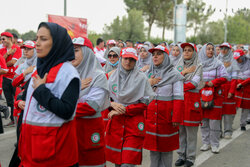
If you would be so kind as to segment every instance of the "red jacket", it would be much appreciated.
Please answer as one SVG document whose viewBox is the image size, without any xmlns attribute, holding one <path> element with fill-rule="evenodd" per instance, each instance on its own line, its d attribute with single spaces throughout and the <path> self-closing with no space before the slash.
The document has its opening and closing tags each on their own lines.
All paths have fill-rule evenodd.
<svg viewBox="0 0 250 167">
<path fill-rule="evenodd" d="M 106 160 L 119 165 L 125 163 L 138 165 L 141 164 L 142 158 L 142 149 L 143 141 L 145 133 L 144 126 L 144 118 L 143 114 L 147 107 L 146 104 L 140 103 L 136 104 L 132 104 L 126 107 L 126 113 L 123 115 L 114 116 L 108 123 L 106 131 Z"/>
</svg>

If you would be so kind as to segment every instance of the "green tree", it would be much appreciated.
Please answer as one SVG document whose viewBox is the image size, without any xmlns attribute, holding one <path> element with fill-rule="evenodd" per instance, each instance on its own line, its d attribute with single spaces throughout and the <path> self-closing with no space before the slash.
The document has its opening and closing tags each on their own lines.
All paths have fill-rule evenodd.
<svg viewBox="0 0 250 167">
<path fill-rule="evenodd" d="M 194 42 L 202 44 L 209 42 L 211 42 L 215 44 L 218 44 L 223 43 L 224 37 L 224 25 L 222 20 L 220 20 L 216 22 L 210 22 L 207 24 L 203 25 L 200 30 Z"/>
<path fill-rule="evenodd" d="M 24 40 L 22 41 L 31 40 L 36 40 L 36 33 L 34 31 L 31 31 L 27 32 L 21 35 L 21 38 Z"/>
<path fill-rule="evenodd" d="M 250 11 L 249 9 L 245 10 L 246 9 L 240 9 L 242 10 L 238 10 L 234 16 L 232 16 L 228 17 L 228 25 L 227 23 L 228 32 L 227 36 L 228 42 L 233 43 L 241 44 L 245 43 L 245 44 L 249 43 L 250 35 L 249 31 L 250 27 L 250 21 L 249 23 L 250 17 Z"/>
<path fill-rule="evenodd" d="M 146 19 L 147 24 L 148 22 L 148 29 L 147 38 L 150 39 L 150 37 L 152 26 L 155 21 L 157 17 L 158 11 L 160 9 L 161 5 L 161 0 L 124 0 L 125 3 L 127 7 L 127 11 L 129 11 L 133 9 L 140 10 L 143 12 L 143 15 Z"/>
<path fill-rule="evenodd" d="M 88 39 L 90 39 L 90 40 L 93 44 L 95 47 L 97 39 L 99 38 L 103 38 L 102 34 L 99 34 L 93 31 L 89 31 L 88 34 Z"/>
<path fill-rule="evenodd" d="M 189 0 L 187 3 L 187 10 L 188 8 L 187 16 L 187 20 L 188 28 L 192 28 L 194 32 L 194 35 L 195 37 L 199 29 L 202 25 L 206 24 L 209 18 L 214 12 L 211 5 L 209 6 L 207 10 L 205 10 L 206 6 L 206 2 L 205 4 L 202 0 Z"/>
<path fill-rule="evenodd" d="M 6 29 L 5 31 L 16 34 L 20 39 L 20 33 L 15 29 Z"/>
<path fill-rule="evenodd" d="M 124 40 L 129 39 L 133 41 L 145 40 L 144 27 L 144 21 L 142 16 L 142 12 L 135 9 L 133 9 L 129 11 L 128 16 L 129 17 L 123 16 L 121 20 L 118 16 L 111 24 L 112 25 L 106 25 L 105 24 L 103 37 L 106 39 L 120 39 Z"/>
</svg>

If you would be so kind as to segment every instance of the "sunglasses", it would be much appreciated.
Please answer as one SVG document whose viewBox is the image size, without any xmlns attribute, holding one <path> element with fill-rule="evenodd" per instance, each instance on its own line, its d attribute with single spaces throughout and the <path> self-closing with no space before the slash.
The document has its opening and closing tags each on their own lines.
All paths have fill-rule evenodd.
<svg viewBox="0 0 250 167">
<path fill-rule="evenodd" d="M 227 47 L 222 47 L 221 50 L 229 50 L 229 48 Z"/>
<path fill-rule="evenodd" d="M 112 58 L 117 58 L 119 56 L 116 54 L 112 54 L 114 55 L 109 54 L 108 57 L 109 58 L 114 57 Z"/>
</svg>

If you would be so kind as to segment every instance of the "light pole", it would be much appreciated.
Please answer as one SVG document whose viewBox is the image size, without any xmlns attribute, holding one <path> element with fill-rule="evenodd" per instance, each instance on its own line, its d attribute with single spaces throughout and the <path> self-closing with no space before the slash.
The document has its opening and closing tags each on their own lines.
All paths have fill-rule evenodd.
<svg viewBox="0 0 250 167">
<path fill-rule="evenodd" d="M 224 38 L 224 42 L 227 42 L 227 18 L 228 4 L 228 0 L 226 0 L 226 6 L 225 19 L 225 31 Z"/>
<path fill-rule="evenodd" d="M 174 43 L 176 44 L 177 43 L 177 39 L 175 38 L 177 38 L 176 29 L 176 10 L 177 4 L 177 0 L 174 0 L 174 21 L 173 19 L 174 25 Z"/>
<path fill-rule="evenodd" d="M 67 16 L 67 0 L 64 0 L 64 16 Z"/>
</svg>

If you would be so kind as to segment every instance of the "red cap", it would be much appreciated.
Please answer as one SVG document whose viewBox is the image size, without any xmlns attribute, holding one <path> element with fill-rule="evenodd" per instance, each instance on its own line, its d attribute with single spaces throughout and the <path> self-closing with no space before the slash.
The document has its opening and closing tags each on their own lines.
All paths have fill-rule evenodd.
<svg viewBox="0 0 250 167">
<path fill-rule="evenodd" d="M 191 43 L 183 43 L 179 46 L 182 46 L 180 47 L 184 49 L 186 47 L 184 46 L 189 46 L 192 47 L 197 53 L 197 48 L 195 44 Z"/>
<path fill-rule="evenodd" d="M 116 41 L 112 39 L 113 40 L 108 40 L 107 43 L 107 45 L 112 44 L 116 45 Z"/>
<path fill-rule="evenodd" d="M 243 51 L 240 49 L 236 50 L 235 50 L 233 54 L 233 58 L 237 60 L 238 58 L 244 55 L 245 55 L 244 51 Z"/>
<path fill-rule="evenodd" d="M 139 60 L 138 59 L 137 51 L 133 48 L 131 47 L 127 47 L 122 49 L 120 55 L 122 56 L 120 57 L 134 58 L 135 60 Z"/>
<path fill-rule="evenodd" d="M 26 40 L 20 48 L 35 48 L 35 43 L 33 41 L 29 40 L 27 42 Z"/>
<path fill-rule="evenodd" d="M 2 35 L 0 36 L 13 37 L 13 35 L 9 32 L 4 32 L 0 34 Z"/>
<path fill-rule="evenodd" d="M 94 52 L 93 46 L 91 42 L 88 38 L 84 37 L 77 37 L 79 38 L 74 38 L 72 41 L 74 45 L 85 46 L 86 46 L 93 50 Z"/>
<path fill-rule="evenodd" d="M 152 53 L 156 50 L 159 50 L 164 52 L 168 54 L 169 54 L 169 50 L 165 47 L 161 45 L 159 45 L 154 48 L 149 49 L 148 51 L 151 53 Z"/>
<path fill-rule="evenodd" d="M 142 48 L 143 44 L 138 44 L 137 46 L 137 50 L 140 50 Z"/>
<path fill-rule="evenodd" d="M 219 46 L 220 48 L 225 47 L 227 47 L 231 49 L 233 47 L 229 44 L 231 43 L 225 42 L 223 43 Z"/>
</svg>

